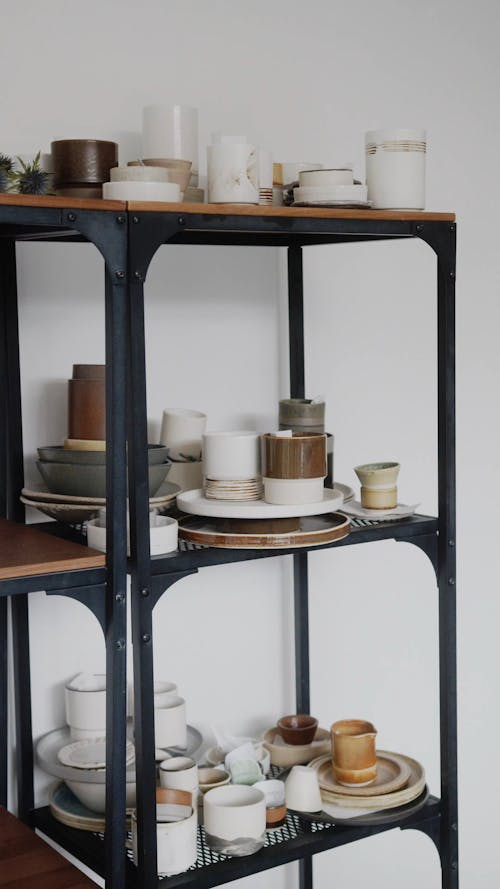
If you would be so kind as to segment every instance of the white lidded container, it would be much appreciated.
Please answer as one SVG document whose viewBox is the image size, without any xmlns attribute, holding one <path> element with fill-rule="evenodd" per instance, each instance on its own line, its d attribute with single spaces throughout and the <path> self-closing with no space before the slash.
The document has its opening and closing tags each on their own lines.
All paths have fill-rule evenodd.
<svg viewBox="0 0 500 889">
<path fill-rule="evenodd" d="M 382 129 L 368 131 L 365 135 L 366 165 L 366 182 L 368 189 L 368 198 L 372 203 L 372 208 L 383 209 L 399 209 L 422 210 L 425 206 L 425 179 L 426 131 L 422 129 Z"/>
</svg>

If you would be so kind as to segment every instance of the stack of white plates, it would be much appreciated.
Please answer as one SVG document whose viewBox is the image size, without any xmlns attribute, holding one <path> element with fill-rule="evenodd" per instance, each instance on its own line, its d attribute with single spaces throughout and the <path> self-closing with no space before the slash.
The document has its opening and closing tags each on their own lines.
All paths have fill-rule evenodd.
<svg viewBox="0 0 500 889">
<path fill-rule="evenodd" d="M 245 480 L 227 480 L 205 479 L 205 497 L 214 500 L 249 501 L 258 500 L 262 497 L 263 491 L 263 485 L 261 477 Z"/>
</svg>

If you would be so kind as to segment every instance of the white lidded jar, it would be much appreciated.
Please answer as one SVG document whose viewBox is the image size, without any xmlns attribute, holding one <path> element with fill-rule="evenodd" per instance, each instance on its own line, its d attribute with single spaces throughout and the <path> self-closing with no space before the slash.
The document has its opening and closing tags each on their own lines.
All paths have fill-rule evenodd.
<svg viewBox="0 0 500 889">
<path fill-rule="evenodd" d="M 422 210 L 425 206 L 425 179 L 426 131 L 422 129 L 383 129 L 367 131 L 365 135 L 366 165 L 366 182 L 368 189 L 368 198 L 372 203 L 373 208 L 382 209 L 399 209 Z"/>
</svg>

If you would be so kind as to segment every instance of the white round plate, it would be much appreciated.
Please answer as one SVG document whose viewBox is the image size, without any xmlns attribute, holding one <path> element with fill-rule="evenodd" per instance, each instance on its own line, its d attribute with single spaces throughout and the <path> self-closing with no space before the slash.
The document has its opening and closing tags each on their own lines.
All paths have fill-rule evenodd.
<svg viewBox="0 0 500 889">
<path fill-rule="evenodd" d="M 370 209 L 372 206 L 372 201 L 324 200 L 310 200 L 308 201 L 295 201 L 291 206 L 298 207 L 307 207 L 330 208 L 334 209 L 338 208 L 355 209 Z"/>
<path fill-rule="evenodd" d="M 418 504 L 411 505 L 399 504 L 394 509 L 369 509 L 362 507 L 360 501 L 354 500 L 341 507 L 341 511 L 348 515 L 373 521 L 388 521 L 399 520 L 413 515 L 417 508 Z"/>
<path fill-rule="evenodd" d="M 184 512 L 195 515 L 219 518 L 243 518 L 250 519 L 285 518 L 318 515 L 333 512 L 343 505 L 344 498 L 343 493 L 336 487 L 332 489 L 324 488 L 322 501 L 313 503 L 290 505 L 280 505 L 270 504 L 262 500 L 247 501 L 226 501 L 208 500 L 204 495 L 203 488 L 184 492 L 177 497 L 177 507 Z"/>
<path fill-rule="evenodd" d="M 355 493 L 353 488 L 347 485 L 336 482 L 334 484 L 334 488 L 342 493 L 344 497 L 344 504 L 354 499 Z"/>
<path fill-rule="evenodd" d="M 58 759 L 64 765 L 71 767 L 82 769 L 104 769 L 106 765 L 106 742 L 104 737 L 97 739 L 83 739 L 64 746 L 58 752 Z M 135 760 L 135 747 L 129 740 L 126 745 L 126 764 L 129 765 Z"/>
</svg>

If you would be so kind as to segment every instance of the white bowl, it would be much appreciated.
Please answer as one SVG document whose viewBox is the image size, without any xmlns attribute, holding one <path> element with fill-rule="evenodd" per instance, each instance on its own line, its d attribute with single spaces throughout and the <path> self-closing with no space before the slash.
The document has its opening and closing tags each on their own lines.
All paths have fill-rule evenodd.
<svg viewBox="0 0 500 889">
<path fill-rule="evenodd" d="M 66 780 L 66 784 L 80 801 L 84 805 L 92 811 L 99 813 L 105 813 L 105 807 L 106 783 L 89 783 L 70 780 Z M 133 808 L 136 804 L 136 786 L 134 777 L 134 782 L 127 782 L 126 787 L 126 804 L 127 808 Z"/>
<path fill-rule="evenodd" d="M 177 520 L 167 516 L 161 516 L 151 513 L 150 518 L 150 554 L 154 556 L 176 551 L 178 544 L 178 524 Z M 101 519 L 97 518 L 87 521 L 87 545 L 102 552 L 106 552 L 106 527 L 99 526 Z M 127 555 L 130 555 L 130 544 L 129 535 L 127 532 Z"/>
<path fill-rule="evenodd" d="M 282 177 L 283 185 L 285 186 L 299 179 L 299 173 L 304 170 L 317 170 L 323 168 L 323 164 L 315 162 L 282 162 L 281 166 L 282 168 Z"/>
<path fill-rule="evenodd" d="M 322 186 L 353 185 L 353 173 L 352 168 L 344 168 L 330 169 L 299 171 L 299 179 L 300 187 L 317 186 Z"/>
<path fill-rule="evenodd" d="M 180 188 L 177 183 L 167 182 L 120 181 L 118 182 L 108 182 L 103 184 L 103 198 L 108 200 L 137 201 L 143 201 L 180 202 Z"/>
</svg>

